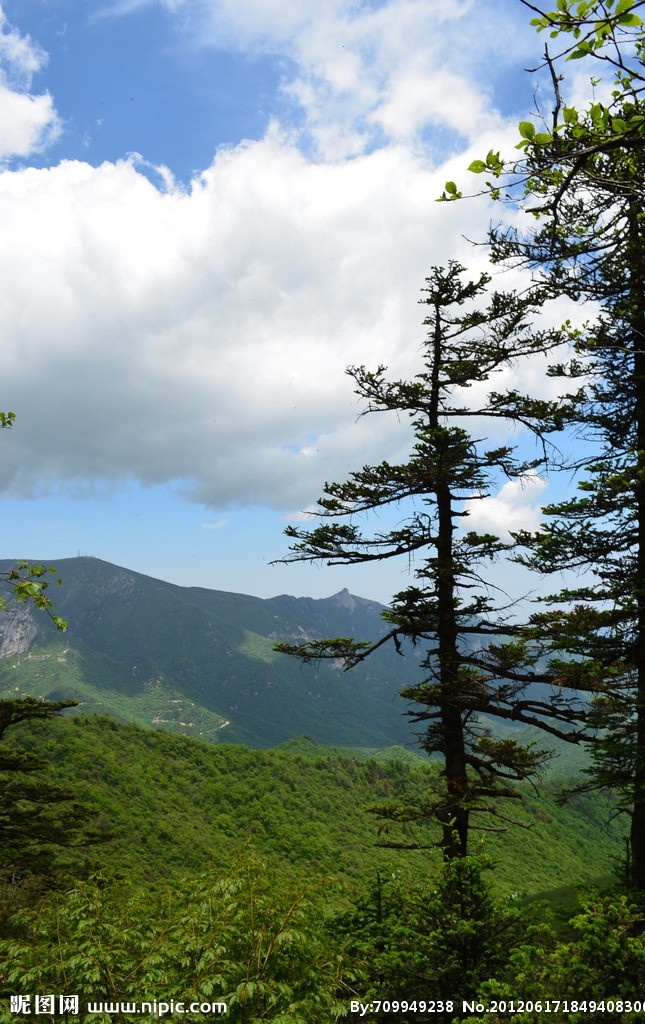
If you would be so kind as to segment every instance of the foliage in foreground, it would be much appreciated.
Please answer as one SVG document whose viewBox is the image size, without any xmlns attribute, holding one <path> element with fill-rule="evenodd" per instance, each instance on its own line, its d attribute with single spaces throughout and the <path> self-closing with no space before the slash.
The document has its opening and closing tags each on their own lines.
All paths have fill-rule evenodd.
<svg viewBox="0 0 645 1024">
<path fill-rule="evenodd" d="M 365 999 L 383 999 L 383 992 L 400 1001 L 427 1000 L 431 992 L 455 1002 L 475 995 L 480 984 L 504 966 L 514 945 L 521 941 L 523 931 L 522 914 L 512 898 L 496 900 L 483 876 L 483 863 L 475 856 L 447 861 L 439 879 L 393 877 L 385 881 L 379 876 L 338 924 L 352 958 L 369 964 L 369 972 L 364 976 L 362 993 Z"/>
<path fill-rule="evenodd" d="M 57 571 L 54 567 L 20 561 L 13 567 L 5 571 L 0 571 L 0 590 L 9 595 L 10 599 L 20 603 L 30 604 L 38 610 L 45 611 L 58 629 L 63 632 L 67 629 L 67 622 L 53 611 L 53 602 L 46 592 L 52 581 L 49 576 L 56 577 L 55 582 L 59 585 L 63 582 L 57 575 Z M 9 606 L 3 593 L 0 593 L 0 610 L 6 610 Z M 9 425 L 1 420 L 4 414 L 0 412 L 0 429 Z"/>
<path fill-rule="evenodd" d="M 506 1003 L 506 1012 L 503 1018 L 506 1024 L 539 1024 L 562 1021 L 578 1024 L 609 1024 L 627 1019 L 635 1022 L 645 1020 L 645 900 L 642 893 L 626 893 L 618 889 L 605 894 L 590 890 L 583 893 L 573 914 L 564 922 L 562 916 L 544 911 L 542 919 L 529 928 L 522 943 L 511 951 L 505 970 L 482 985 L 477 996 L 480 1005 L 490 1008 L 493 1003 Z M 466 1018 L 468 1024 L 493 1024 L 501 1019 L 498 1013 L 482 1013 Z M 521 1001 L 528 1012 L 512 1012 L 511 1003 L 518 1010 Z"/>
<path fill-rule="evenodd" d="M 0 1024 L 29 1024 L 32 1014 L 10 1013 L 10 996 L 34 996 L 49 993 L 79 996 L 79 1021 L 122 1022 L 133 1017 L 112 1004 L 150 1002 L 227 1004 L 226 1020 L 248 1024 L 329 1024 L 362 1019 L 357 1004 L 373 1003 L 369 1018 L 376 1024 L 446 1024 L 459 1020 L 512 1024 L 613 1024 L 638 1005 L 645 985 L 645 905 L 639 896 L 587 891 L 566 917 L 546 905 L 530 906 L 493 896 L 478 857 L 446 863 L 438 882 L 412 876 L 380 880 L 368 890 L 349 891 L 325 880 L 288 881 L 267 869 L 256 857 L 244 855 L 228 871 L 216 870 L 143 889 L 98 877 L 64 894 L 54 894 L 13 916 L 13 936 L 0 944 Z M 169 1005 L 162 1017 L 170 1022 L 190 1019 Z M 222 1019 L 221 1008 L 198 1016 L 200 1020 Z M 431 1012 L 431 1001 L 442 1001 L 447 1012 Z M 98 1003 L 109 1003 L 113 1010 L 98 1012 Z M 378 1000 L 387 1001 L 386 1008 L 375 1009 Z M 462 1001 L 478 1009 L 462 1011 Z M 629 1019 L 642 1020 L 640 1010 Z"/>
<path fill-rule="evenodd" d="M 45 770 L 48 764 L 31 751 L 5 740 L 5 732 L 22 724 L 49 721 L 74 704 L 68 701 L 50 702 L 28 697 L 10 701 L 0 701 L 0 870 L 7 869 L 20 873 L 51 875 L 54 867 L 60 866 L 62 850 L 69 851 L 104 841 L 109 837 L 92 826 L 92 810 L 77 800 L 75 790 L 52 781 Z"/>
<path fill-rule="evenodd" d="M 382 1000 L 387 992 L 390 1011 L 369 1015 L 380 1024 L 415 1024 L 466 1020 L 471 1024 L 596 1024 L 645 1019 L 645 901 L 640 893 L 582 891 L 573 909 L 494 898 L 478 857 L 446 863 L 438 883 L 390 881 L 362 896 L 340 924 L 362 988 L 363 1002 Z"/>
<path fill-rule="evenodd" d="M 22 936 L 0 943 L 0 962 L 9 965 L 0 977 L 0 990 L 5 999 L 11 994 L 77 993 L 81 1018 L 99 1023 L 129 1019 L 122 1013 L 86 1013 L 87 1003 L 161 1001 L 227 1003 L 226 1020 L 243 1022 L 270 1020 L 278 1024 L 313 1024 L 333 1017 L 342 961 L 323 934 L 325 883 L 307 882 L 294 889 L 270 878 L 261 863 L 248 857 L 227 873 L 211 872 L 146 891 L 101 882 L 79 883 L 68 895 L 52 897 L 38 908 L 21 912 L 16 923 Z M 0 1010 L 0 1021 L 18 1023 L 24 1018 Z M 165 1020 L 185 1020 L 185 1014 L 169 1013 Z"/>
</svg>

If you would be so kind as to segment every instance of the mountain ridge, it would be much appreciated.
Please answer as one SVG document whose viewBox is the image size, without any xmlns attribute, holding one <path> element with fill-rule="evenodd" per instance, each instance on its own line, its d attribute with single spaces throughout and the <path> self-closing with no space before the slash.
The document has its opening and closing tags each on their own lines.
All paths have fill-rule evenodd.
<svg viewBox="0 0 645 1024">
<path fill-rule="evenodd" d="M 216 742 L 235 742 L 268 748 L 304 732 L 329 745 L 383 746 L 415 742 L 398 690 L 417 677 L 418 657 L 400 658 L 393 649 L 376 653 L 367 664 L 345 674 L 337 663 L 305 667 L 272 649 L 275 641 L 344 635 L 372 640 L 383 633 L 383 605 L 342 590 L 328 598 L 295 597 L 285 594 L 266 599 L 233 592 L 179 586 L 87 555 L 55 562 L 63 584 L 53 595 L 56 613 L 69 621 L 63 645 L 46 617 L 24 604 L 10 606 L 0 621 L 0 698 L 19 691 L 53 699 L 78 699 L 83 710 L 100 712 L 153 727 L 166 726 Z M 174 702 L 179 716 L 167 721 L 168 706 Z M 16 563 L 4 560 L 1 570 Z M 33 663 L 38 651 L 42 662 Z"/>
</svg>

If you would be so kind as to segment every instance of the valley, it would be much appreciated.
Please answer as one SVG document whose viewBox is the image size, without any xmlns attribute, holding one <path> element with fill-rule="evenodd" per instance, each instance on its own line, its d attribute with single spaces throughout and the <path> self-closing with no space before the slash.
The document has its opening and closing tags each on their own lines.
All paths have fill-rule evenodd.
<svg viewBox="0 0 645 1024">
<path fill-rule="evenodd" d="M 71 982 L 88 1008 L 102 999 L 215 998 L 226 1004 L 232 1021 L 321 1024 L 360 1019 L 350 1011 L 357 995 L 378 1000 L 384 986 L 399 1005 L 422 1005 L 429 975 L 438 991 L 466 998 L 508 975 L 508 964 L 526 949 L 539 987 L 551 956 L 564 956 L 563 936 L 578 943 L 575 921 L 585 919 L 583 886 L 599 893 L 593 914 L 605 921 L 625 855 L 625 822 L 606 793 L 565 794 L 578 784 L 588 759 L 582 748 L 558 742 L 540 785 L 518 784 L 511 814 L 477 816 L 468 859 L 444 866 L 432 815 L 409 821 L 441 788 L 441 762 L 423 755 L 397 690 L 419 676 L 419 658 L 412 647 L 401 656 L 385 647 L 366 665 L 345 673 L 337 663 L 303 667 L 273 649 L 278 640 L 353 635 L 372 639 L 380 633 L 382 607 L 344 592 L 322 601 L 283 596 L 268 600 L 198 588 L 180 588 L 95 559 L 81 558 L 57 563 L 64 583 L 56 595 L 56 611 L 69 621 L 68 631 L 56 634 L 44 613 L 13 604 L 0 619 L 0 702 L 75 703 L 43 721 L 30 715 L 8 729 L 0 744 L 0 822 L 45 840 L 13 841 L 0 868 L 0 1023 L 29 1024 L 29 1019 L 3 1010 L 2 999 L 16 992 L 64 991 Z M 430 1020 L 417 1012 L 399 1015 L 400 1024 Z M 516 726 L 513 735 L 531 741 L 531 729 Z M 106 1020 L 125 1022 L 128 1015 L 113 1011 Z M 629 929 L 638 910 L 625 906 Z M 471 963 L 467 976 L 453 965 Z"/>
</svg>

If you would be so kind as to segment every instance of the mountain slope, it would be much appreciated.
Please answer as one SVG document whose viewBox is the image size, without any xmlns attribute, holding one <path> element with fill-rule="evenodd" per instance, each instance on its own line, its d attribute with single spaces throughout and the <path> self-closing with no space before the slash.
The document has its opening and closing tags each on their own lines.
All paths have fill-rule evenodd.
<svg viewBox="0 0 645 1024">
<path fill-rule="evenodd" d="M 329 745 L 377 747 L 414 741 L 413 729 L 405 715 L 406 705 L 396 694 L 405 684 L 417 678 L 417 657 L 402 658 L 385 648 L 348 674 L 335 664 L 302 668 L 296 661 L 272 651 L 275 640 L 336 636 L 378 637 L 383 629 L 380 604 L 351 596 L 347 591 L 323 600 L 282 596 L 267 600 L 201 588 L 178 587 L 93 558 L 83 557 L 56 562 L 64 585 L 54 593 L 56 610 L 70 625 L 64 639 L 55 635 L 47 618 L 24 605 L 14 606 L 0 620 L 0 697 L 22 692 L 53 699 L 77 699 L 84 710 L 108 713 L 123 720 L 180 731 L 216 742 L 237 742 L 260 747 L 272 746 L 303 732 Z"/>
<path fill-rule="evenodd" d="M 200 871 L 210 864 L 229 865 L 234 852 L 245 844 L 281 866 L 311 875 L 317 872 L 366 881 L 381 873 L 416 871 L 433 875 L 440 867 L 440 850 L 403 851 L 379 848 L 379 821 L 366 808 L 390 799 L 421 799 L 436 776 L 439 766 L 419 757 L 403 764 L 391 750 L 365 758 L 355 751 L 332 750 L 301 737 L 278 749 L 264 751 L 226 744 L 215 746 L 183 736 L 154 732 L 95 716 L 79 715 L 17 726 L 7 738 L 32 750 L 48 763 L 46 779 L 70 785 L 81 800 L 96 809 L 94 825 L 114 835 L 113 840 L 88 852 L 97 867 L 152 880 L 175 871 Z M 498 889 L 528 894 L 600 878 L 613 870 L 622 851 L 623 822 L 611 817 L 612 805 L 599 795 L 575 797 L 564 808 L 556 803 L 559 786 L 547 783 L 539 796 L 528 786 L 513 815 L 523 826 L 472 834 L 473 853 L 480 840 L 495 866 L 491 878 Z M 438 837 L 430 829 L 408 834 L 428 844 Z"/>
</svg>

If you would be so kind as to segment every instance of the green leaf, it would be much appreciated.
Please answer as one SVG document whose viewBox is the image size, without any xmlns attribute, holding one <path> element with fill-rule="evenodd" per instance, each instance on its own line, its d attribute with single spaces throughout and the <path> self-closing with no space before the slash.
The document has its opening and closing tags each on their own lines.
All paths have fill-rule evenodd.
<svg viewBox="0 0 645 1024">
<path fill-rule="evenodd" d="M 462 192 L 458 190 L 454 181 L 448 181 L 445 185 L 445 189 L 438 201 L 456 200 L 462 198 Z"/>
<path fill-rule="evenodd" d="M 478 174 L 483 172 L 487 167 L 486 163 L 480 159 L 475 159 L 477 160 L 472 161 L 468 168 L 470 172 Z"/>
<path fill-rule="evenodd" d="M 536 131 L 535 127 L 533 123 L 529 121 L 521 121 L 518 126 L 520 134 L 523 138 L 528 140 L 532 140 L 535 135 Z"/>
<path fill-rule="evenodd" d="M 504 164 L 498 151 L 489 150 L 487 154 L 486 161 L 487 167 L 495 173 L 500 174 L 504 169 Z"/>
</svg>

